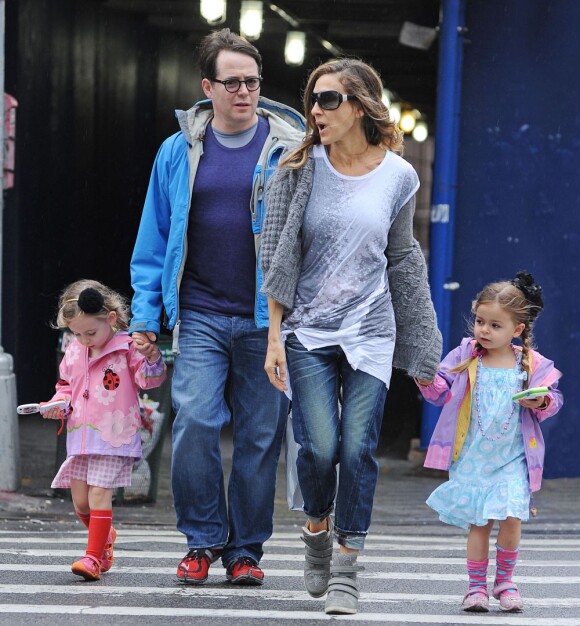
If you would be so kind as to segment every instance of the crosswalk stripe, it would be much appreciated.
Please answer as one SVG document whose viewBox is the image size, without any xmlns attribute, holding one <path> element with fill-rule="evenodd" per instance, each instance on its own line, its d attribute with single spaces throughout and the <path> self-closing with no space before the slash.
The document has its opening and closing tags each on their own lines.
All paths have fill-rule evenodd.
<svg viewBox="0 0 580 626">
<path fill-rule="evenodd" d="M 443 543 L 412 545 L 407 545 L 398 538 L 391 543 L 381 543 L 369 540 L 365 544 L 365 553 L 373 551 L 397 551 L 436 552 L 454 550 L 465 551 L 466 540 L 456 538 L 452 541 L 448 540 Z M 522 552 L 580 552 L 580 541 L 566 540 L 530 540 L 523 538 L 521 548 Z M 86 544 L 86 531 L 80 535 L 56 537 L 39 536 L 10 537 L 0 537 L 0 544 L 8 544 L 15 545 L 19 544 L 32 545 L 41 544 L 46 545 L 67 543 L 72 544 Z M 155 543 L 185 543 L 184 537 L 158 537 L 154 535 L 143 536 L 143 539 L 133 536 L 124 536 L 125 530 L 121 529 L 115 545 L 131 545 L 139 543 L 155 541 Z M 293 541 L 287 541 L 276 539 L 270 539 L 265 545 L 269 548 L 288 548 L 295 549 L 302 546 L 298 538 L 298 534 L 292 535 Z"/>
<path fill-rule="evenodd" d="M 360 557 L 362 563 L 394 564 L 409 565 L 413 564 L 428 565 L 453 565 L 465 568 L 465 557 L 426 557 L 404 556 L 397 557 L 393 556 L 370 556 L 366 554 Z M 0 554 L 19 556 L 42 557 L 78 557 L 80 550 L 50 549 L 33 549 L 17 548 L 9 549 L 0 549 Z M 184 552 L 140 551 L 123 550 L 116 548 L 115 553 L 116 558 L 133 559 L 146 559 L 173 560 L 177 563 L 184 557 Z M 580 560 L 572 561 L 553 560 L 549 561 L 519 559 L 518 564 L 518 570 L 522 567 L 547 568 L 559 567 L 564 568 L 580 568 Z M 296 555 L 292 554 L 265 553 L 260 562 L 282 562 L 295 559 Z M 298 567 L 302 567 L 302 559 L 296 562 Z"/>
<path fill-rule="evenodd" d="M 466 576 L 464 572 L 455 574 L 434 572 L 366 572 L 360 574 L 360 578 L 382 580 L 404 580 L 465 581 Z M 571 585 L 580 583 L 580 576 L 533 576 L 517 575 L 517 581 L 523 584 L 540 584 L 544 585 L 555 584 Z M 154 574 L 175 576 L 176 567 L 145 567 L 115 566 L 114 574 Z M 264 572 L 267 577 L 303 577 L 303 570 L 271 569 L 265 568 Z M 34 572 L 63 572 L 63 565 L 43 564 L 34 564 Z M 10 564 L 0 564 L 0 571 L 25 571 L 28 564 L 12 563 Z"/>
<path fill-rule="evenodd" d="M 204 586 L 147 587 L 129 586 L 125 587 L 119 586 L 110 587 L 92 586 L 88 592 L 86 587 L 74 584 L 68 585 L 38 585 L 0 584 L 0 593 L 33 596 L 31 595 L 52 594 L 75 596 L 87 594 L 105 596 L 114 595 L 171 596 L 184 597 L 184 594 L 199 599 L 217 597 L 243 597 L 254 598 L 273 602 L 278 601 L 291 601 L 320 603 L 321 599 L 311 597 L 306 591 L 258 589 L 241 588 L 230 585 L 226 588 L 215 588 Z M 461 599 L 459 595 L 373 592 L 365 592 L 360 596 L 360 603 L 425 602 L 457 606 Z M 537 607 L 546 608 L 550 607 L 573 608 L 580 607 L 580 598 L 545 598 L 547 597 L 535 598 L 526 595 L 525 602 L 527 607 Z"/>
<path fill-rule="evenodd" d="M 220 617 L 239 619 L 245 618 L 254 620 L 329 621 L 332 617 L 320 612 L 300 611 L 247 610 L 229 609 L 204 609 L 169 607 L 133 607 L 123 606 L 107 607 L 103 606 L 23 605 L 0 604 L 0 613 L 59 615 L 103 615 L 147 617 L 206 617 L 214 620 Z M 452 615 L 432 615 L 368 613 L 359 613 L 347 616 L 348 622 L 415 623 L 436 624 L 474 624 L 474 616 Z M 580 618 L 539 618 L 510 616 L 509 623 L 519 623 L 528 626 L 580 626 Z M 485 625 L 505 626 L 507 620 L 502 616 L 495 616 L 487 614 L 485 618 Z"/>
<path fill-rule="evenodd" d="M 399 543 L 403 544 L 408 543 L 419 545 L 427 544 L 431 546 L 435 544 L 453 544 L 460 543 L 464 546 L 466 539 L 466 534 L 460 533 L 447 536 L 437 536 L 431 535 L 421 536 L 400 534 L 396 535 L 374 535 L 370 533 L 365 542 L 365 546 L 381 547 L 385 544 Z M 131 539 L 136 542 L 143 538 L 161 543 L 177 543 L 185 541 L 185 536 L 176 531 L 167 531 L 132 529 L 121 528 L 119 534 L 119 540 L 129 541 Z M 27 539 L 33 542 L 47 541 L 54 542 L 62 541 L 62 537 L 86 536 L 87 531 L 84 529 L 69 531 L 59 534 L 51 532 L 52 537 L 47 537 L 40 532 L 38 537 L 29 532 L 22 532 L 22 537 L 18 537 L 18 531 L 9 532 L 5 531 L 0 532 L 0 543 L 8 543 Z M 523 541 L 528 545 L 565 546 L 569 547 L 580 546 L 580 538 L 576 539 L 561 537 L 557 538 L 528 536 L 524 535 Z M 286 540 L 298 541 L 302 531 L 298 530 L 291 532 L 274 532 L 269 540 L 268 544 Z M 3 534 L 9 534 L 4 538 Z"/>
<path fill-rule="evenodd" d="M 187 550 L 183 535 L 173 528 L 151 529 L 120 526 L 115 552 L 116 562 L 112 572 L 104 575 L 101 584 L 83 585 L 70 573 L 70 562 L 79 556 L 87 541 L 86 529 L 67 531 L 41 528 L 36 531 L 0 531 L 0 560 L 23 561 L 18 563 L 0 563 L 0 574 L 7 583 L 0 583 L 0 597 L 7 602 L 0 605 L 0 620 L 18 621 L 18 615 L 42 615 L 72 619 L 77 615 L 91 615 L 122 619 L 178 618 L 243 623 L 293 623 L 343 620 L 347 623 L 416 624 L 494 626 L 580 626 L 580 597 L 571 590 L 580 583 L 580 534 L 524 537 L 516 582 L 527 586 L 523 596 L 527 612 L 507 616 L 499 611 L 498 602 L 492 599 L 491 612 L 482 616 L 466 614 L 459 607 L 466 582 L 465 557 L 465 534 L 435 535 L 382 534 L 369 537 L 360 563 L 368 568 L 359 575 L 368 587 L 384 591 L 362 591 L 360 599 L 361 611 L 353 616 L 327 616 L 322 609 L 325 600 L 310 597 L 297 579 L 302 578 L 303 545 L 299 540 L 300 528 L 285 524 L 266 544 L 262 564 L 266 577 L 273 583 L 260 588 L 240 587 L 225 583 L 225 571 L 218 561 L 210 571 L 209 585 L 193 586 L 179 584 L 175 576 L 176 566 Z M 34 563 L 35 582 L 56 582 L 61 584 L 16 584 L 12 572 L 23 573 Z M 167 576 L 167 586 L 149 586 L 159 582 L 151 576 Z M 114 602 L 122 603 L 127 596 L 135 606 L 114 606 Z M 438 589 L 448 592 L 443 594 L 421 593 Z M 390 613 L 396 608 L 418 612 Z M 492 535 L 490 557 L 494 557 L 494 539 Z M 138 562 L 147 562 L 147 567 L 138 566 Z"/>
</svg>

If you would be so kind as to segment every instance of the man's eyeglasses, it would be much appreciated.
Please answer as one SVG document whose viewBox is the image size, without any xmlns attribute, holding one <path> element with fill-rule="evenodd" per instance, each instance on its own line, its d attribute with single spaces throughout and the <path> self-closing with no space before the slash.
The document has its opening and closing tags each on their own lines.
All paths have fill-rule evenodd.
<svg viewBox="0 0 580 626">
<path fill-rule="evenodd" d="M 252 77 L 245 80 L 233 79 L 221 80 L 215 79 L 211 82 L 219 83 L 225 86 L 226 91 L 230 93 L 234 93 L 238 92 L 242 84 L 245 84 L 248 91 L 251 92 L 257 91 L 260 87 L 262 82 L 262 77 Z"/>
<path fill-rule="evenodd" d="M 317 103 L 322 110 L 336 110 L 344 102 L 348 100 L 356 100 L 356 97 L 352 95 L 342 94 L 337 91 L 332 90 L 316 93 L 312 93 L 310 97 L 311 101 L 312 107 Z"/>
</svg>

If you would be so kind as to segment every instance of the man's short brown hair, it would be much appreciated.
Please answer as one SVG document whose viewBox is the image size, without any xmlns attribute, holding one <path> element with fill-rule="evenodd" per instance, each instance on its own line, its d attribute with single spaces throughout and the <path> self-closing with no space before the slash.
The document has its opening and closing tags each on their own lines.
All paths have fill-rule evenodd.
<svg viewBox="0 0 580 626">
<path fill-rule="evenodd" d="M 261 76 L 262 66 L 262 59 L 260 54 L 256 47 L 239 35 L 231 32 L 229 28 L 225 28 L 218 31 L 214 31 L 203 38 L 200 43 L 198 57 L 199 65 L 202 78 L 206 78 L 210 80 L 215 80 L 217 71 L 217 58 L 219 53 L 223 50 L 228 50 L 248 55 L 255 60 L 258 68 L 258 72 Z"/>
</svg>

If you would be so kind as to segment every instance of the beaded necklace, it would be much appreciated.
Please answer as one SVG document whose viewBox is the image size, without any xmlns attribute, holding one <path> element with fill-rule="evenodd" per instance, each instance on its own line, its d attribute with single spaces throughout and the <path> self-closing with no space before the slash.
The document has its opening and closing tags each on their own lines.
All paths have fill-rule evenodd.
<svg viewBox="0 0 580 626">
<path fill-rule="evenodd" d="M 480 370 L 482 366 L 482 358 L 483 354 L 478 354 L 478 362 L 476 374 L 474 395 L 478 426 L 481 433 L 484 438 L 490 441 L 496 441 L 502 438 L 509 429 L 511 421 L 517 407 L 517 403 L 513 402 L 511 404 L 511 411 L 504 423 L 501 425 L 499 434 L 494 436 L 489 436 L 483 426 L 480 407 L 480 386 L 479 382 L 480 374 Z M 511 345 L 516 361 L 516 366 L 519 367 L 518 351 L 516 350 L 515 346 Z"/>
</svg>

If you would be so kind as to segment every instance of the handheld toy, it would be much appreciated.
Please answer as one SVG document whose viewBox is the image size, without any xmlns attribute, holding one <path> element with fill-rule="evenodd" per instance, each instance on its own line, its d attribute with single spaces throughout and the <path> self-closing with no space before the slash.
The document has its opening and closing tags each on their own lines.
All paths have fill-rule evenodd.
<svg viewBox="0 0 580 626">
<path fill-rule="evenodd" d="M 541 396 L 545 396 L 549 391 L 549 387 L 534 387 L 522 391 L 513 395 L 511 399 L 515 402 L 524 399 L 532 399 Z"/>
</svg>

